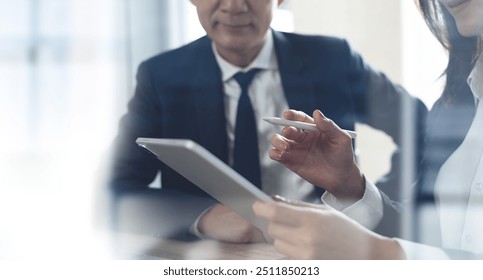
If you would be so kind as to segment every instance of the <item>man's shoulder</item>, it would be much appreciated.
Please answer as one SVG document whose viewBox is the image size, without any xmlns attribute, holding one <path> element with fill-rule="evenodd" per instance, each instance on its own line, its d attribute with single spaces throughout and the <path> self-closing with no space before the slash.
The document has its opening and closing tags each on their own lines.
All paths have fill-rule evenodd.
<svg viewBox="0 0 483 280">
<path fill-rule="evenodd" d="M 295 33 L 278 32 L 274 32 L 274 43 L 277 54 L 283 57 L 297 57 L 297 60 L 301 61 L 309 65 L 320 65 L 321 67 L 330 63 L 334 65 L 347 65 L 349 60 L 353 59 L 354 55 L 354 51 L 350 47 L 347 41 L 343 38 L 331 36 L 317 35 L 311 35 Z"/>
<path fill-rule="evenodd" d="M 201 53 L 208 53 L 211 49 L 211 41 L 207 36 L 203 36 L 203 37 L 188 43 L 182 46 L 162 52 L 143 61 L 142 65 L 149 68 L 153 67 L 157 67 L 159 65 L 165 65 L 175 64 L 179 65 L 184 63 L 184 62 L 188 63 L 192 62 L 194 57 L 199 57 Z"/>
<path fill-rule="evenodd" d="M 298 46 L 302 46 L 305 48 L 311 48 L 320 49 L 320 47 L 339 48 L 348 45 L 347 40 L 341 37 L 322 35 L 318 35 L 304 34 L 292 32 L 281 32 L 275 31 L 274 34 L 275 40 L 279 42 L 284 43 L 284 42 Z"/>
</svg>

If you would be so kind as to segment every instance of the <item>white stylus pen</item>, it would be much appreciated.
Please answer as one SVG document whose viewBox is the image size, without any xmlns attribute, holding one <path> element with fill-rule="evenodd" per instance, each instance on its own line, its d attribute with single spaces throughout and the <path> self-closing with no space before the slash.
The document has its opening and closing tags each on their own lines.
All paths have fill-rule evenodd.
<svg viewBox="0 0 483 280">
<path fill-rule="evenodd" d="M 304 122 L 287 120 L 282 118 L 272 117 L 267 117 L 262 119 L 274 125 L 287 126 L 292 126 L 301 129 L 312 131 L 319 131 L 315 124 L 306 123 Z M 345 130 L 343 130 L 349 134 L 351 138 L 356 138 L 357 134 L 355 131 Z"/>
</svg>

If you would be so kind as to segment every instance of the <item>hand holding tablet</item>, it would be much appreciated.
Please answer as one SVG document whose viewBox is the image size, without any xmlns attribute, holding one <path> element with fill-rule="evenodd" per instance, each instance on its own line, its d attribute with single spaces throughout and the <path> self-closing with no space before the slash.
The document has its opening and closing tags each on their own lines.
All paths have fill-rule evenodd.
<svg viewBox="0 0 483 280">
<path fill-rule="evenodd" d="M 255 215 L 252 209 L 252 204 L 256 201 L 260 201 L 267 202 L 272 200 L 268 195 L 247 180 L 207 150 L 198 144 L 188 139 L 168 139 L 146 138 L 138 138 L 135 143 L 151 152 L 160 160 L 199 187 L 221 203 L 230 208 L 263 232 L 266 232 L 267 221 L 260 218 Z"/>
</svg>

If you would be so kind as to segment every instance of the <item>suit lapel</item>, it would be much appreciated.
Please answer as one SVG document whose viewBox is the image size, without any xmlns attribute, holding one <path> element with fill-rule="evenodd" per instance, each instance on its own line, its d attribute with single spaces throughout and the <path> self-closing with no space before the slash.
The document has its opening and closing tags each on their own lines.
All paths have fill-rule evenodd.
<svg viewBox="0 0 483 280">
<path fill-rule="evenodd" d="M 277 58 L 282 84 L 289 108 L 303 111 L 310 115 L 316 108 L 314 87 L 312 82 L 307 75 L 304 75 L 305 63 L 298 51 L 294 50 L 292 44 L 287 39 L 284 34 L 273 30 L 273 34 L 275 49 L 277 54 Z"/>
<path fill-rule="evenodd" d="M 189 82 L 193 85 L 191 94 L 194 96 L 196 112 L 197 119 L 196 120 L 199 130 L 201 144 L 211 152 L 227 163 L 227 141 L 225 116 L 223 87 L 221 79 L 221 72 L 217 63 L 211 47 L 211 41 L 207 38 L 202 43 L 202 45 L 197 56 L 198 62 L 194 64 L 194 80 Z"/>
</svg>

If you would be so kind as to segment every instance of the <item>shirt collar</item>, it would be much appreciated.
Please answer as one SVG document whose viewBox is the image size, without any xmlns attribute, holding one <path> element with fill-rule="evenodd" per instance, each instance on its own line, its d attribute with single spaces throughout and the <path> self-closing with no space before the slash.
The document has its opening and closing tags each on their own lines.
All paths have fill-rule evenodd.
<svg viewBox="0 0 483 280">
<path fill-rule="evenodd" d="M 221 56 L 216 49 L 214 43 L 212 43 L 212 47 L 217 61 L 222 73 L 223 82 L 226 82 L 230 79 L 237 73 L 241 71 L 245 72 L 253 68 L 258 68 L 266 70 L 274 70 L 278 69 L 278 64 L 276 58 L 273 39 L 272 35 L 269 33 L 260 52 L 251 64 L 245 68 L 241 68 L 237 66 L 230 63 L 223 58 Z"/>
<path fill-rule="evenodd" d="M 469 76 L 467 80 L 469 86 L 476 100 L 480 100 L 483 99 L 483 54 L 481 54 L 476 62 L 474 67 Z"/>
</svg>

